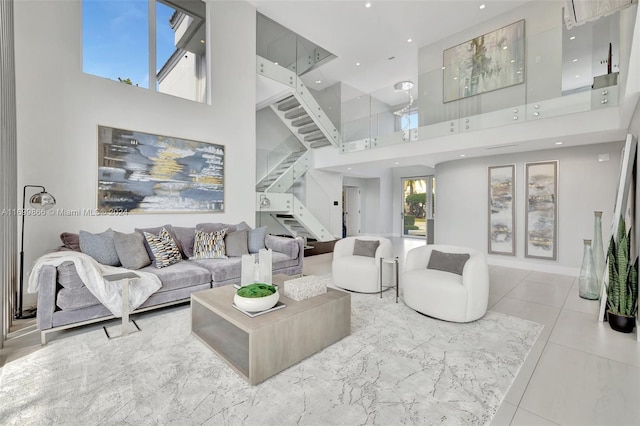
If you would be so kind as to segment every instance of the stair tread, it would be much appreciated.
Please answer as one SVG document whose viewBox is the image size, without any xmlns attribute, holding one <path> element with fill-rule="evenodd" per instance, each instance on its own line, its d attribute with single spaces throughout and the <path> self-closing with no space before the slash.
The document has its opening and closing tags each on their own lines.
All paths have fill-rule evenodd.
<svg viewBox="0 0 640 426">
<path fill-rule="evenodd" d="M 300 127 L 298 129 L 298 133 L 301 134 L 305 134 L 317 131 L 321 131 L 315 123 L 313 123 L 302 127 Z"/>
<path fill-rule="evenodd" d="M 291 119 L 300 117 L 306 115 L 308 115 L 304 108 L 300 107 L 296 108 L 286 112 L 284 116 L 287 119 Z"/>
<path fill-rule="evenodd" d="M 313 123 L 313 118 L 312 120 L 311 116 L 306 116 L 308 117 L 303 117 L 293 121 L 291 124 L 292 126 L 297 127 L 303 126 L 308 124 Z"/>
<path fill-rule="evenodd" d="M 310 142 L 310 147 L 313 148 L 318 148 L 326 146 L 331 145 L 331 142 L 325 138 L 324 140 L 315 141 L 311 143 Z"/>
<path fill-rule="evenodd" d="M 311 133 L 306 135 L 304 138 L 305 141 L 310 142 L 317 141 L 322 139 L 326 139 L 326 138 L 323 133 L 319 131 L 317 132 Z"/>
<path fill-rule="evenodd" d="M 279 103 L 277 107 L 279 111 L 288 111 L 301 105 L 300 104 L 297 100 L 297 99 L 293 98 L 293 99 L 286 100 Z"/>
</svg>

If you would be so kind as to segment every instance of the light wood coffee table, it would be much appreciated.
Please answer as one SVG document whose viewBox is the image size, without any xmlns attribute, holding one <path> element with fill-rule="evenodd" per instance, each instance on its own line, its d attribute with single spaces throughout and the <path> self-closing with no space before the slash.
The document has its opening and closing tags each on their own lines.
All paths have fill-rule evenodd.
<svg viewBox="0 0 640 426">
<path fill-rule="evenodd" d="M 222 359 L 251 385 L 255 385 L 349 335 L 351 331 L 351 302 L 349 293 L 329 288 L 327 293 L 301 301 L 295 301 L 280 294 L 280 301 L 286 304 L 285 308 L 271 312 L 252 318 L 237 310 L 232 305 L 236 288 L 231 285 L 220 287 L 191 294 L 191 317 L 192 333 Z"/>
</svg>

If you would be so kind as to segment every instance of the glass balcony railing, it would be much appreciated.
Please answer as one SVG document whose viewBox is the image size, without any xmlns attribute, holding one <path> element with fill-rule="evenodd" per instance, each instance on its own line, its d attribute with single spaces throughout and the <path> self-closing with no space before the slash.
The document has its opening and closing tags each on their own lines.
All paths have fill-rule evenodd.
<svg viewBox="0 0 640 426">
<path fill-rule="evenodd" d="M 342 99 L 342 153 L 350 152 L 485 129 L 569 114 L 617 106 L 619 89 L 625 82 L 617 80 L 629 58 L 633 25 L 629 29 L 629 16 L 635 16 L 635 7 L 570 29 L 560 26 L 525 37 L 524 42 L 505 44 L 485 52 L 487 56 L 445 64 L 432 65 L 431 69 L 421 70 L 413 88 L 404 91 L 392 88 L 364 94 L 353 87 L 343 88 L 343 92 L 351 95 Z M 491 76 L 492 72 L 501 75 L 496 88 Z"/>
</svg>

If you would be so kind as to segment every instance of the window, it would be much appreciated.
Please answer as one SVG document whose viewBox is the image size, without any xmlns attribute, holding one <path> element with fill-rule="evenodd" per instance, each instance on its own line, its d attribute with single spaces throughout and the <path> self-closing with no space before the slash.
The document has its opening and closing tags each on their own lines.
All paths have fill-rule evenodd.
<svg viewBox="0 0 640 426">
<path fill-rule="evenodd" d="M 414 129 L 418 128 L 418 109 L 413 109 L 409 111 L 396 118 L 396 131 L 400 131 L 405 130 Z"/>
<path fill-rule="evenodd" d="M 88 73 L 124 83 L 199 102 L 205 102 L 207 74 L 206 63 L 205 3 L 201 1 L 174 2 L 169 1 L 111 0 L 83 0 L 83 72 Z M 155 23 L 155 32 L 150 35 L 149 22 Z M 150 67 L 152 53 L 155 57 L 155 65 Z"/>
</svg>

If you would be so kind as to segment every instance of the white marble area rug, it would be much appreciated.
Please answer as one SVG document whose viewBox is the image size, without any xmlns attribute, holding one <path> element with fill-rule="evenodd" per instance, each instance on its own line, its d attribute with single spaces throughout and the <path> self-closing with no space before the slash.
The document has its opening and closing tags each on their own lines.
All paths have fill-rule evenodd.
<svg viewBox="0 0 640 426">
<path fill-rule="evenodd" d="M 47 346 L 5 365 L 0 372 L 0 422 L 4 425 L 346 425 L 392 425 L 409 424 L 480 425 L 489 423 L 542 329 L 543 325 L 489 311 L 481 320 L 468 324 L 447 323 L 420 315 L 402 303 L 394 304 L 395 292 L 386 291 L 382 300 L 378 295 L 352 294 L 352 335 L 256 386 L 250 386 L 190 333 L 190 313 L 187 307 L 140 317 L 137 321 L 143 331 L 110 342 L 101 329 L 64 337 L 56 336 Z"/>
</svg>

